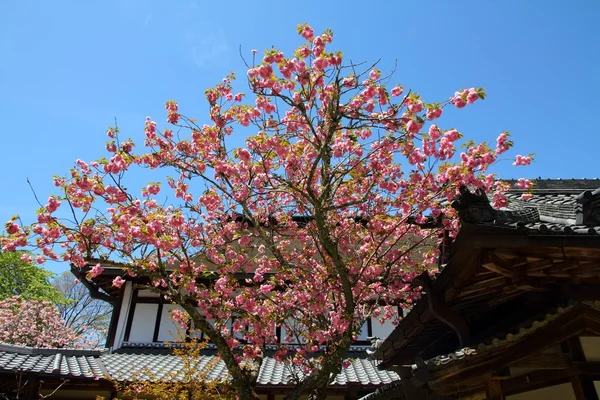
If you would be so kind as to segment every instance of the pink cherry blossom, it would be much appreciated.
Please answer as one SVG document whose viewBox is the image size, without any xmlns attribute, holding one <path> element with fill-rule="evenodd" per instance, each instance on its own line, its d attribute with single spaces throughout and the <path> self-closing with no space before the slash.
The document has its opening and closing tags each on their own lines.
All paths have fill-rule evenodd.
<svg viewBox="0 0 600 400">
<path fill-rule="evenodd" d="M 462 108 L 466 106 L 467 102 L 461 98 L 459 97 L 452 99 L 452 103 L 458 108 Z"/>
<path fill-rule="evenodd" d="M 93 278 L 94 278 L 100 275 L 103 271 L 104 270 L 100 264 L 97 264 L 90 270 L 89 275 Z"/>
<path fill-rule="evenodd" d="M 396 97 L 400 96 L 403 92 L 403 90 L 402 86 L 396 86 L 392 88 L 391 92 L 392 96 Z"/>
<path fill-rule="evenodd" d="M 248 235 L 243 235 L 238 241 L 241 247 L 247 247 L 250 243 L 250 239 Z"/>
<path fill-rule="evenodd" d="M 18 296 L 13 296 L 0 301 L 0 342 L 18 345 L 36 347 L 74 347 L 77 341 L 77 337 L 71 328 L 66 327 L 57 309 L 49 301 L 26 300 Z"/>
<path fill-rule="evenodd" d="M 373 69 L 375 70 L 371 70 L 369 74 L 369 78 L 374 81 L 378 80 L 379 79 L 381 75 L 381 71 L 377 70 Z"/>
<path fill-rule="evenodd" d="M 112 284 L 114 286 L 118 288 L 119 288 L 126 282 L 122 277 L 118 276 L 117 277 L 113 279 Z"/>
<path fill-rule="evenodd" d="M 407 131 L 410 133 L 418 133 L 421 128 L 423 124 L 418 122 L 414 120 L 410 120 L 407 124 Z"/>
<path fill-rule="evenodd" d="M 532 162 L 532 158 L 529 156 L 527 156 L 517 155 L 513 164 L 513 165 L 518 166 L 524 166 L 528 165 Z"/>
<path fill-rule="evenodd" d="M 516 187 L 520 189 L 525 189 L 527 190 L 533 187 L 533 182 L 530 181 L 530 180 L 523 178 L 519 178 L 515 186 Z"/>
<path fill-rule="evenodd" d="M 426 118 L 429 120 L 432 120 L 438 118 L 442 115 L 443 110 L 440 108 L 435 108 L 431 109 L 428 109 L 426 114 Z"/>
<path fill-rule="evenodd" d="M 8 234 L 13 235 L 11 234 L 16 234 L 19 230 L 19 225 L 12 221 L 10 221 L 6 223 L 6 230 Z"/>
<path fill-rule="evenodd" d="M 328 66 L 328 62 L 325 58 L 321 57 L 318 57 L 314 60 L 313 65 L 317 70 L 323 70 Z"/>
<path fill-rule="evenodd" d="M 503 132 L 498 136 L 497 140 L 496 151 L 495 151 L 498 155 L 503 153 L 509 150 L 512 145 L 512 141 L 508 140 L 508 136 L 509 136 L 508 132 Z"/>
<path fill-rule="evenodd" d="M 301 33 L 302 37 L 303 37 L 307 40 L 312 40 L 314 33 L 313 29 L 310 26 L 306 25 L 302 28 Z"/>
<path fill-rule="evenodd" d="M 470 105 L 471 104 L 480 98 L 479 97 L 479 96 L 476 90 L 477 89 L 471 88 L 468 93 L 467 96 L 467 101 Z"/>
</svg>

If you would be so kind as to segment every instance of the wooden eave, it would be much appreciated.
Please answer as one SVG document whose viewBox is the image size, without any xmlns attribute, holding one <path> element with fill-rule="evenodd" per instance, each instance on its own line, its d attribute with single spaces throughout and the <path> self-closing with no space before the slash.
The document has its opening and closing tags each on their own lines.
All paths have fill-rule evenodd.
<svg viewBox="0 0 600 400">
<path fill-rule="evenodd" d="M 432 373 L 427 380 L 427 385 L 432 389 L 443 387 L 450 387 L 475 378 L 495 373 L 503 368 L 569 339 L 583 333 L 600 336 L 600 311 L 582 304 L 579 304 L 569 311 L 516 340 L 506 340 L 501 344 L 465 357 L 446 363 L 433 363 L 426 367 Z"/>
<path fill-rule="evenodd" d="M 465 222 L 453 244 L 449 262 L 432 284 L 431 292 L 452 312 L 464 318 L 472 329 L 477 320 L 496 310 L 502 316 L 502 307 L 509 309 L 513 305 L 528 299 L 554 302 L 579 296 L 584 300 L 600 296 L 600 235 L 555 235 L 533 234 L 525 230 L 501 226 L 470 224 Z M 460 348 L 457 336 L 451 327 L 439 319 L 432 310 L 428 298 L 431 294 L 425 293 L 410 312 L 377 351 L 376 356 L 382 360 L 381 368 L 388 368 L 394 365 L 411 365 L 417 357 L 427 358 Z M 485 338 L 485 331 L 473 332 L 469 345 Z M 506 261 L 505 271 L 486 268 L 483 264 L 495 266 L 494 262 Z M 512 321 L 507 321 L 504 326 L 498 325 L 496 329 L 507 329 Z M 529 265 L 538 267 L 536 271 L 526 269 Z M 557 260 L 569 261 L 561 265 Z M 561 273 L 561 268 L 571 273 Z"/>
</svg>

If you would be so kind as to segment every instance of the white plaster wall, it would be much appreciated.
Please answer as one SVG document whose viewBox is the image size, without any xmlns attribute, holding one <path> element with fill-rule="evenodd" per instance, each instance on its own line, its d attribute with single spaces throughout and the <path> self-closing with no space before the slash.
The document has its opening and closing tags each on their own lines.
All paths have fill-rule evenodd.
<svg viewBox="0 0 600 400">
<path fill-rule="evenodd" d="M 380 338 L 386 338 L 393 331 L 396 326 L 392 324 L 392 320 L 386 320 L 382 325 L 377 318 L 372 317 L 372 336 Z"/>
<path fill-rule="evenodd" d="M 564 384 L 558 385 L 527 392 L 509 396 L 506 397 L 506 400 L 576 400 L 576 399 L 571 383 L 566 383 Z"/>
<path fill-rule="evenodd" d="M 362 327 L 361 331 L 358 336 L 357 340 L 367 340 L 368 334 L 368 324 L 369 323 L 365 322 Z"/>
<path fill-rule="evenodd" d="M 134 342 L 151 343 L 153 340 L 153 336 L 158 308 L 158 304 L 149 304 L 139 303 L 135 305 L 134 315 L 128 342 Z"/>
<path fill-rule="evenodd" d="M 600 337 L 580 337 L 581 344 L 585 355 L 586 361 L 595 362 L 600 361 Z"/>
<path fill-rule="evenodd" d="M 538 370 L 537 368 L 517 368 L 510 366 L 509 367 L 510 375 L 511 377 L 515 377 L 525 375 Z M 548 354 L 552 353 L 557 354 L 561 354 L 563 353 L 561 348 L 560 345 L 556 345 L 542 351 L 541 353 L 544 354 Z"/>
<path fill-rule="evenodd" d="M 185 339 L 185 329 L 183 329 L 171 319 L 171 311 L 180 308 L 179 306 L 171 304 L 165 304 L 162 309 L 158 339 L 159 342 L 164 341 L 180 341 Z"/>
<path fill-rule="evenodd" d="M 296 324 L 296 323 L 293 318 L 288 318 L 287 320 L 286 318 L 286 322 L 281 328 L 281 343 L 290 344 L 296 344 L 300 342 L 296 338 L 292 333 L 291 336 L 294 339 L 291 341 L 287 341 L 286 338 L 288 336 L 288 332 L 294 332 L 294 328 Z"/>
<path fill-rule="evenodd" d="M 115 339 L 113 344 L 113 348 L 116 349 L 120 348 L 122 343 L 124 339 L 124 335 L 126 327 L 126 323 L 131 305 L 132 291 L 132 282 L 126 282 L 123 294 L 119 316 L 119 320 L 117 323 L 117 327 L 115 335 Z"/>
</svg>

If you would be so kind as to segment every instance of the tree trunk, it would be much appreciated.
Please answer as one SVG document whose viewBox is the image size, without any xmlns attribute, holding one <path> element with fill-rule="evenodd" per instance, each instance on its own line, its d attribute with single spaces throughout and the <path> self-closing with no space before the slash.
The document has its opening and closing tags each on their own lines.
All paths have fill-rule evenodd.
<svg viewBox="0 0 600 400">
<path fill-rule="evenodd" d="M 184 301 L 178 302 L 186 311 L 193 321 L 196 327 L 203 331 L 216 346 L 220 356 L 226 365 L 231 377 L 231 384 L 236 391 L 237 397 L 241 400 L 258 400 L 259 398 L 254 389 L 254 385 L 251 378 L 240 366 L 235 359 L 233 352 L 223 338 L 205 319 L 200 316 L 195 308 Z"/>
</svg>

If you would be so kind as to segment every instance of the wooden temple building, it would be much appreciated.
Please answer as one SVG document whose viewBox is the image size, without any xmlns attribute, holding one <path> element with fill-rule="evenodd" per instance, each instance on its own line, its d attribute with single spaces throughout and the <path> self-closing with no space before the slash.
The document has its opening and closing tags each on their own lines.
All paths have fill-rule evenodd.
<svg viewBox="0 0 600 400">
<path fill-rule="evenodd" d="M 459 212 L 462 224 L 458 237 L 444 241 L 438 276 L 421 275 L 414 283 L 422 288 L 423 296 L 396 327 L 389 323 L 381 326 L 376 319 L 368 321 L 348 355 L 350 365 L 331 380 L 328 397 L 335 400 L 378 399 L 427 400 L 444 399 L 479 400 L 598 400 L 600 391 L 600 180 L 538 180 L 530 200 L 520 199 L 524 191 L 515 189 L 508 193 L 509 205 L 502 209 L 494 209 L 485 195 L 465 189 L 453 205 Z M 151 373 L 156 376 L 181 370 L 181 359 L 173 354 L 170 345 L 178 328 L 168 316 L 174 306 L 149 289 L 143 277 L 124 276 L 128 282 L 119 289 L 111 286 L 112 278 L 124 274 L 120 268 L 105 267 L 104 272 L 94 279 L 80 278 L 93 296 L 111 302 L 114 307 L 106 348 L 101 350 L 37 349 L 0 344 L 0 391 L 18 392 L 23 399 L 52 394 L 51 400 L 95 398 L 99 394 L 109 399 L 121 397 L 112 384 L 131 382 L 132 377 Z M 264 400 L 281 400 L 295 385 L 291 372 L 268 355 L 258 378 L 257 391 Z M 201 367 L 210 379 L 226 379 L 226 368 L 221 361 L 210 363 L 216 356 L 215 348 L 207 348 L 203 355 Z M 368 338 L 372 336 L 388 339 L 379 341 L 374 356 L 378 360 L 368 360 Z M 276 331 L 279 338 L 286 337 L 283 326 Z"/>
<path fill-rule="evenodd" d="M 424 295 L 375 352 L 375 357 L 381 360 L 378 368 L 392 370 L 401 375 L 401 381 L 380 389 L 364 398 L 420 400 L 430 399 L 495 400 L 598 400 L 600 391 L 600 180 L 537 180 L 532 199 L 521 200 L 522 190 L 509 191 L 509 205 L 502 209 L 493 209 L 485 195 L 465 189 L 453 205 L 459 212 L 463 225 L 457 237 L 445 246 L 440 272 L 435 278 L 425 274 L 413 283 L 422 287 Z"/>
</svg>

